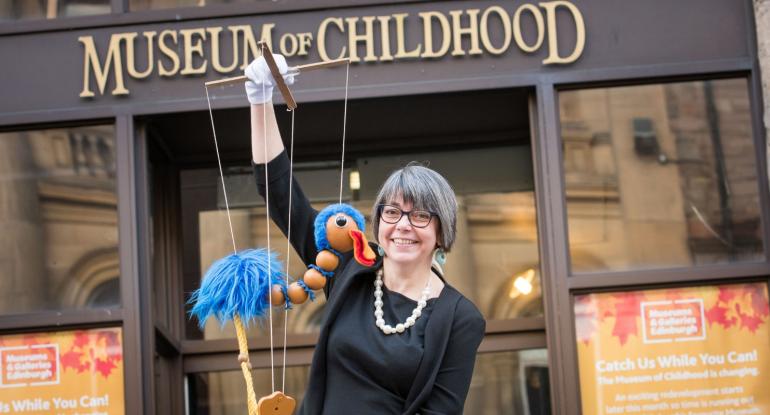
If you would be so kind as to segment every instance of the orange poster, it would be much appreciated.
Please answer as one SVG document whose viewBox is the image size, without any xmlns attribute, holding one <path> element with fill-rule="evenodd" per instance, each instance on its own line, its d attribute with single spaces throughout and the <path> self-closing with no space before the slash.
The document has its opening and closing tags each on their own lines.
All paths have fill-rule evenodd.
<svg viewBox="0 0 770 415">
<path fill-rule="evenodd" d="M 50 414 L 73 415 L 115 415 L 124 414 L 124 381 L 122 355 L 122 333 L 120 328 L 102 328 L 98 329 L 0 336 L 0 414 Z"/>
<path fill-rule="evenodd" d="M 582 413 L 586 415 L 621 414 L 718 415 L 770 414 L 770 311 L 767 283 L 743 284 L 582 295 L 575 298 L 576 329 L 582 405 Z"/>
</svg>

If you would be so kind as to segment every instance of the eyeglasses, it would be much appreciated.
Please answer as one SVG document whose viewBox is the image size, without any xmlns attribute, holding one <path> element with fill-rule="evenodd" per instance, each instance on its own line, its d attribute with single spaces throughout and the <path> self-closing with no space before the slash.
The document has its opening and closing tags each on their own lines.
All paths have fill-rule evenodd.
<svg viewBox="0 0 770 415">
<path fill-rule="evenodd" d="M 425 228 L 430 224 L 432 217 L 437 216 L 437 214 L 429 211 L 421 210 L 417 210 L 405 211 L 395 206 L 384 204 L 379 205 L 380 217 L 383 221 L 389 224 L 397 224 L 403 216 L 406 215 L 411 225 L 420 228 Z"/>
</svg>

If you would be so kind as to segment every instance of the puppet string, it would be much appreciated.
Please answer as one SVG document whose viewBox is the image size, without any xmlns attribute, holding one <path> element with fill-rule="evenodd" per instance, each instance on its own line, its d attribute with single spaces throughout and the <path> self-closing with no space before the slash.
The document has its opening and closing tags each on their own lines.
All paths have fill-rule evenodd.
<svg viewBox="0 0 770 415">
<path fill-rule="evenodd" d="M 294 110 L 290 110 L 291 114 L 291 127 L 290 150 L 289 190 L 288 211 L 287 239 L 286 258 L 286 262 L 285 285 L 288 293 L 289 278 L 290 256 L 291 225 L 292 197 L 293 171 L 294 139 L 295 114 L 296 108 Z M 286 365 L 287 338 L 288 324 L 288 308 L 285 307 L 284 316 L 284 328 L 283 351 L 282 382 L 282 391 L 285 391 Z"/>
<path fill-rule="evenodd" d="M 251 366 L 248 359 L 248 353 L 247 338 L 244 327 L 239 315 L 235 314 L 233 317 L 233 323 L 236 330 L 239 346 L 239 359 L 241 368 L 243 373 L 247 388 L 247 403 L 249 415 L 258 415 L 257 402 L 253 386 L 253 381 L 251 377 Z M 226 187 L 216 133 L 211 102 L 208 89 L 206 85 L 205 89 L 212 130 L 222 186 L 226 210 L 233 247 L 233 253 L 237 255 L 237 251 L 232 224 Z"/>
<path fill-rule="evenodd" d="M 270 253 L 270 238 L 269 195 L 269 183 L 267 159 L 268 155 L 267 136 L 267 122 L 266 109 L 267 105 L 272 105 L 272 101 L 268 101 L 262 105 L 263 113 L 263 136 L 265 164 L 265 180 L 266 226 L 267 249 Z M 269 307 L 268 305 L 269 323 L 270 355 L 271 369 L 271 379 L 272 391 L 276 392 L 275 384 L 274 361 L 274 350 L 272 300 L 272 291 L 271 264 L 268 260 Z M 262 82 L 262 96 L 264 97 L 266 93 L 266 89 L 265 82 Z M 261 53 L 264 57 L 264 44 L 261 48 Z"/>
<path fill-rule="evenodd" d="M 348 61 L 346 67 L 345 94 L 344 100 L 343 121 L 342 144 L 340 172 L 339 200 L 340 205 L 342 202 L 343 183 L 344 171 L 345 147 L 346 137 L 347 111 L 348 99 L 349 79 L 349 75 L 350 61 Z"/>
<path fill-rule="evenodd" d="M 220 175 L 228 222 L 233 248 L 233 254 L 237 253 L 236 243 L 235 241 L 228 200 L 223 171 L 215 128 L 211 103 L 207 86 L 205 86 L 206 95 L 212 130 L 216 153 Z"/>
</svg>

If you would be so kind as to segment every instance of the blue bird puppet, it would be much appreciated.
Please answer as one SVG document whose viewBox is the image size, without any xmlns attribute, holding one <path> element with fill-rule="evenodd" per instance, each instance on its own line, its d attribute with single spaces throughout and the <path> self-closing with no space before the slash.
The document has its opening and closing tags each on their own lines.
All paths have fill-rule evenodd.
<svg viewBox="0 0 770 415">
<path fill-rule="evenodd" d="M 352 250 L 354 259 L 359 263 L 365 266 L 371 266 L 375 263 L 376 255 L 369 245 L 364 234 L 365 228 L 365 220 L 363 215 L 350 205 L 346 204 L 333 204 L 320 211 L 314 220 L 314 236 L 316 247 L 318 251 L 315 264 L 310 264 L 301 281 L 293 283 L 288 290 L 290 302 L 294 304 L 302 304 L 310 295 L 312 300 L 312 290 L 319 290 L 325 287 L 328 279 L 333 276 L 343 254 Z"/>
</svg>

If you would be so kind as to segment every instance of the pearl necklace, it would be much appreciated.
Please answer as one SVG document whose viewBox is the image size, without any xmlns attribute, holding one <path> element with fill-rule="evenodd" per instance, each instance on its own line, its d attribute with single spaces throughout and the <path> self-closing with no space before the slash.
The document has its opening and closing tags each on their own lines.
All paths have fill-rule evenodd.
<svg viewBox="0 0 770 415">
<path fill-rule="evenodd" d="M 376 320 L 376 325 L 383 333 L 387 335 L 395 333 L 402 333 L 407 329 L 414 325 L 416 321 L 422 314 L 422 310 L 427 304 L 427 300 L 430 293 L 430 277 L 417 303 L 418 305 L 413 311 L 410 317 L 408 317 L 404 323 L 400 323 L 393 327 L 384 322 L 382 308 L 383 304 L 382 299 L 383 271 L 381 267 L 376 274 L 376 278 L 374 282 L 375 288 L 374 294 L 375 298 L 374 305 L 374 313 Z"/>
</svg>

